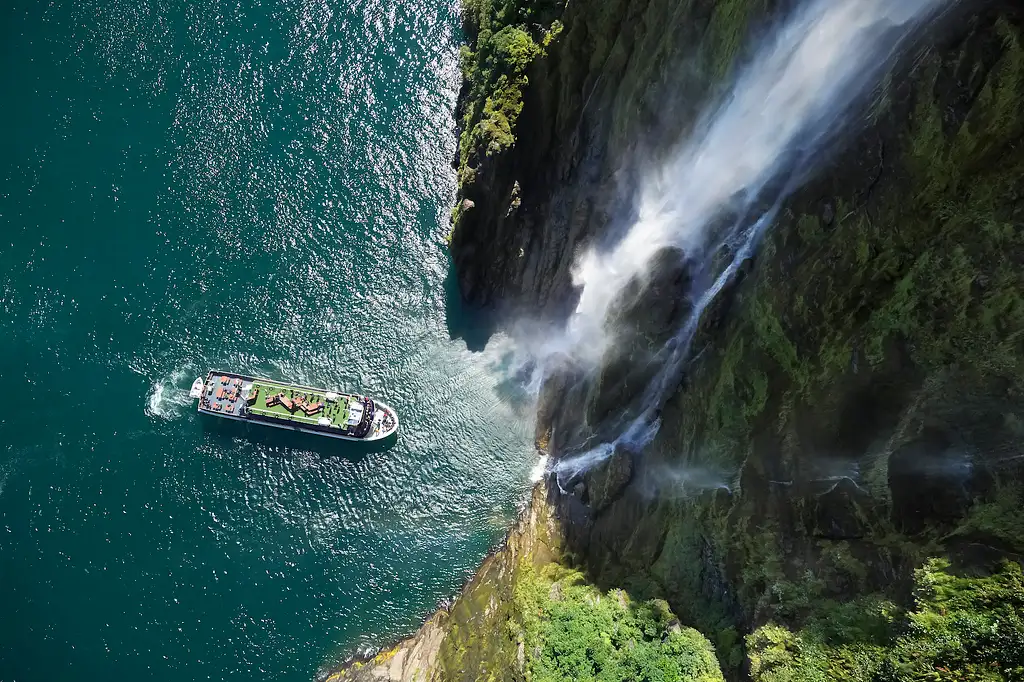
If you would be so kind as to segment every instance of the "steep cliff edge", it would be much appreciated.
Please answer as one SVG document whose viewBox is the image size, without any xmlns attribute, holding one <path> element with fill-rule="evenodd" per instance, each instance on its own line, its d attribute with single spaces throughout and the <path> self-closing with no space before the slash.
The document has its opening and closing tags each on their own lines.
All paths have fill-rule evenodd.
<svg viewBox="0 0 1024 682">
<path fill-rule="evenodd" d="M 850 138 L 784 204 L 756 254 L 702 316 L 685 371 L 662 408 L 659 435 L 639 454 L 619 449 L 597 467 L 568 480 L 549 479 L 531 503 L 540 522 L 517 527 L 508 549 L 489 559 L 452 610 L 441 614 L 404 648 L 346 675 L 386 674 L 385 679 L 570 679 L 538 675 L 559 621 L 551 607 L 570 589 L 590 590 L 580 604 L 620 603 L 622 620 L 634 604 L 668 604 L 647 609 L 657 631 L 675 630 L 669 612 L 710 639 L 727 677 L 758 680 L 1024 680 L 1024 447 L 1024 7 L 1008 0 L 961 2 L 891 67 Z M 758 34 L 797 3 L 781 0 L 612 0 L 599 4 L 481 0 L 467 4 L 466 78 L 460 105 L 459 197 L 451 246 L 461 292 L 468 301 L 502 315 L 562 320 L 575 303 L 570 272 L 581 247 L 606 239 L 631 216 L 637 177 L 691 129 L 704 103 L 720 93 Z M 635 349 L 655 346 L 690 313 L 690 276 L 679 254 L 664 254 L 639 307 L 614 311 L 631 329 L 631 347 L 609 355 L 596 373 L 561 372 L 550 376 L 542 393 L 537 432 L 557 461 L 598 441 L 620 406 L 634 402 L 651 370 L 635 362 Z M 713 680 L 695 632 L 684 649 Z M 527 644 L 544 627 L 544 644 Z"/>
<path fill-rule="evenodd" d="M 325 678 L 327 682 L 430 682 L 446 680 L 469 682 L 515 680 L 589 679 L 593 676 L 595 656 L 615 679 L 646 679 L 653 670 L 664 681 L 724 682 L 711 643 L 696 630 L 682 626 L 663 599 L 635 600 L 619 589 L 605 593 L 588 584 L 580 573 L 566 567 L 560 549 L 560 535 L 551 514 L 550 497 L 545 485 L 537 485 L 528 508 L 510 532 L 504 544 L 487 559 L 450 608 L 441 609 L 411 637 L 365 661 L 357 661 Z"/>
<path fill-rule="evenodd" d="M 853 140 L 786 203 L 758 253 L 704 316 L 684 378 L 661 413 L 663 426 L 656 440 L 639 457 L 622 451 L 584 477 L 557 503 L 567 548 L 597 584 L 665 596 L 680 616 L 716 641 L 720 656 L 736 671 L 743 665 L 740 636 L 772 622 L 813 635 L 822 618 L 843 601 L 863 596 L 866 613 L 885 600 L 909 605 L 915 573 L 931 557 L 947 557 L 956 570 L 988 575 L 1004 559 L 1024 556 L 1022 469 L 1024 263 L 1024 50 L 1024 12 L 1016 2 L 976 2 L 962 4 L 919 40 L 881 85 Z M 514 146 L 468 157 L 475 172 L 460 192 L 473 206 L 458 214 L 452 247 L 463 295 L 473 303 L 555 319 L 573 305 L 570 270 L 581 245 L 602 237 L 624 210 L 639 158 L 661 153 L 652 141 L 678 139 L 741 58 L 750 32 L 793 3 L 620 0 L 597 8 L 569 3 L 560 16 L 562 31 L 529 68 Z M 575 451 L 603 429 L 611 406 L 630 402 L 638 390 L 629 361 L 612 357 L 596 378 L 552 378 L 540 432 L 550 431 L 555 457 Z M 622 311 L 647 339 L 679 325 L 688 311 L 677 297 L 651 294 L 642 310 Z"/>
<path fill-rule="evenodd" d="M 382 651 L 370 660 L 356 662 L 326 678 L 328 682 L 357 681 L 421 682 L 462 679 L 463 670 L 472 672 L 471 680 L 486 679 L 493 673 L 496 679 L 503 679 L 499 673 L 504 669 L 514 670 L 517 666 L 518 643 L 507 637 L 506 623 L 517 618 L 513 612 L 516 572 L 541 568 L 559 557 L 559 540 L 542 486 L 536 486 L 526 511 L 513 527 L 502 546 L 487 558 L 450 608 L 441 609 L 411 637 Z"/>
</svg>

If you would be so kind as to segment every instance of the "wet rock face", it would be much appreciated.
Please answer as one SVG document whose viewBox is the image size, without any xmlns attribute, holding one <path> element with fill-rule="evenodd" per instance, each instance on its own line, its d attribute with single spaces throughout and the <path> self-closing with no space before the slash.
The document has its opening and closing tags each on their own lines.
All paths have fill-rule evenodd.
<svg viewBox="0 0 1024 682">
<path fill-rule="evenodd" d="M 613 330 L 626 330 L 629 335 L 642 338 L 652 350 L 658 350 L 677 330 L 679 320 L 685 319 L 692 307 L 690 296 L 692 285 L 691 271 L 692 266 L 684 250 L 673 247 L 666 247 L 657 253 L 652 260 L 650 274 L 642 278 L 636 278 L 629 283 L 614 303 L 606 325 Z"/>
<path fill-rule="evenodd" d="M 873 506 L 873 501 L 868 493 L 850 478 L 840 477 L 834 481 L 827 481 L 828 485 L 819 492 L 808 495 L 803 501 L 802 507 L 805 511 L 804 520 L 805 524 L 804 531 L 809 537 L 833 541 L 850 540 L 860 540 L 871 533 L 871 520 L 868 516 L 869 511 Z"/>
<path fill-rule="evenodd" d="M 642 409 L 640 398 L 661 366 L 659 355 L 678 330 L 679 321 L 685 319 L 691 309 L 691 264 L 680 249 L 668 248 L 657 254 L 651 277 L 629 283 L 615 303 L 606 325 L 613 337 L 589 394 L 586 421 L 591 424 L 609 424 L 613 420 L 629 419 Z"/>
<path fill-rule="evenodd" d="M 698 351 L 662 412 L 661 433 L 639 458 L 617 454 L 585 476 L 577 494 L 557 495 L 570 547 L 598 580 L 653 583 L 689 621 L 717 628 L 730 619 L 746 628 L 773 616 L 796 619 L 806 616 L 777 595 L 887 590 L 929 553 L 980 556 L 1023 550 L 1011 524 L 996 521 L 1020 496 L 1024 430 L 1024 270 L 1024 154 L 1024 9 L 1016 2 L 963 3 L 887 78 L 855 135 L 784 206 L 757 254 L 702 317 L 693 346 Z M 691 126 L 701 104 L 727 77 L 741 37 L 777 4 L 615 0 L 600 7 L 570 3 L 562 18 L 566 31 L 530 75 L 518 143 L 506 155 L 484 159 L 467 197 L 476 204 L 459 226 L 452 246 L 462 292 L 475 303 L 561 316 L 574 305 L 570 273 L 577 251 L 630 221 L 637 158 L 654 159 Z M 620 338 L 597 372 L 559 371 L 546 388 L 541 413 L 555 458 L 595 444 L 630 410 L 657 368 L 658 351 L 689 314 L 693 269 L 685 254 L 666 249 L 650 279 L 630 286 L 608 321 Z M 729 491 L 646 486 L 643 471 L 719 471 Z"/>
<path fill-rule="evenodd" d="M 919 438 L 901 447 L 890 455 L 888 469 L 888 483 L 892 498 L 891 517 L 893 524 L 902 531 L 911 535 L 923 532 L 930 528 L 955 528 L 956 522 L 963 517 L 970 503 L 970 491 L 973 475 L 973 466 L 967 453 L 953 446 L 944 433 L 926 430 Z"/>
<path fill-rule="evenodd" d="M 586 501 L 592 513 L 598 514 L 612 503 L 625 489 L 630 482 L 633 474 L 633 454 L 622 447 L 618 447 L 608 459 L 586 475 L 588 493 Z"/>
</svg>

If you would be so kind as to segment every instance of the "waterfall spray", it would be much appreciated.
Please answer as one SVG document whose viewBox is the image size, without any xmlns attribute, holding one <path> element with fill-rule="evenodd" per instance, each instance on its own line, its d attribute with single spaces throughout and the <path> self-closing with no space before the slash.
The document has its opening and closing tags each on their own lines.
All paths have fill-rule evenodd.
<svg viewBox="0 0 1024 682">
<path fill-rule="evenodd" d="M 854 103 L 877 82 L 880 73 L 913 30 L 947 4 L 947 0 L 811 0 L 776 31 L 738 77 L 729 95 L 703 118 L 697 130 L 645 184 L 640 194 L 639 218 L 610 251 L 590 251 L 579 260 L 573 274 L 580 291 L 579 303 L 558 345 L 580 361 L 596 367 L 614 337 L 606 323 L 610 309 L 630 283 L 646 278 L 655 255 L 667 248 L 683 249 L 712 282 L 704 289 L 693 292 L 695 303 L 687 319 L 661 352 L 662 367 L 644 392 L 640 412 L 615 440 L 556 463 L 556 473 L 573 477 L 612 455 L 619 446 L 638 453 L 655 437 L 659 423 L 657 415 L 666 397 L 678 381 L 704 310 L 735 276 L 743 262 L 752 256 L 783 201 L 809 172 L 816 157 L 850 115 Z M 725 245 L 731 247 L 732 259 L 720 273 L 711 272 L 710 257 Z M 725 232 L 710 227 L 727 215 L 739 216 Z M 756 205 L 763 204 L 770 183 L 775 196 L 767 196 L 771 208 L 749 218 Z"/>
</svg>

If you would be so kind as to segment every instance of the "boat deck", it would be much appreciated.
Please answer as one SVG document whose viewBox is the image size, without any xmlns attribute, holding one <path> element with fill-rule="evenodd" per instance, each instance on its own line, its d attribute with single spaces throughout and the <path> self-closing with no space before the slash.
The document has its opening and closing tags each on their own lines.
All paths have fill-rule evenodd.
<svg viewBox="0 0 1024 682">
<path fill-rule="evenodd" d="M 324 394 L 311 390 L 297 389 L 281 384 L 258 380 L 252 383 L 252 389 L 255 393 L 255 401 L 248 408 L 248 412 L 260 416 L 298 422 L 303 424 L 316 425 L 322 417 L 330 420 L 332 426 L 344 427 L 349 416 L 348 395 L 339 395 L 335 401 L 328 401 Z M 299 408 L 292 412 L 282 402 L 267 406 L 267 397 L 281 394 L 290 401 L 298 399 L 306 404 L 321 404 L 323 409 L 309 415 Z"/>
<path fill-rule="evenodd" d="M 199 411 L 242 420 L 267 423 L 324 433 L 336 437 L 356 440 L 385 438 L 397 429 L 397 419 L 391 409 L 359 395 L 337 393 L 305 386 L 288 384 L 239 374 L 211 371 L 205 379 L 197 379 L 192 395 L 199 397 Z"/>
<path fill-rule="evenodd" d="M 215 413 L 241 417 L 248 415 L 321 427 L 329 426 L 341 429 L 346 427 L 350 412 L 349 403 L 351 396 L 344 394 L 333 394 L 330 401 L 322 391 L 230 374 L 213 374 L 206 380 L 202 408 Z M 321 419 L 328 419 L 330 424 L 321 423 Z"/>
<path fill-rule="evenodd" d="M 202 397 L 202 406 L 212 412 L 232 416 L 242 416 L 245 412 L 245 403 L 244 396 L 245 382 L 241 377 L 224 375 L 225 376 L 212 376 L 207 379 Z"/>
</svg>

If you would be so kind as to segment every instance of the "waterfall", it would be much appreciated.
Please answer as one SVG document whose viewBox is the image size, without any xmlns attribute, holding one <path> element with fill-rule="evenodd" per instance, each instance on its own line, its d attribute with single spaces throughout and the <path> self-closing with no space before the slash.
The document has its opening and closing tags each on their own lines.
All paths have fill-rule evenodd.
<svg viewBox="0 0 1024 682">
<path fill-rule="evenodd" d="M 596 367 L 615 337 L 606 320 L 628 284 L 646 279 L 655 255 L 667 248 L 681 249 L 706 277 L 707 287 L 692 291 L 694 305 L 686 320 L 661 351 L 661 367 L 644 392 L 639 415 L 624 425 L 618 438 L 556 463 L 557 473 L 572 477 L 610 456 L 620 446 L 637 453 L 657 435 L 659 409 L 678 382 L 704 310 L 734 278 L 744 260 L 752 256 L 780 206 L 811 170 L 817 155 L 849 121 L 857 103 L 876 83 L 910 33 L 948 4 L 948 0 L 809 0 L 773 32 L 737 77 L 726 98 L 706 112 L 692 136 L 677 147 L 666 163 L 648 175 L 641 189 L 638 218 L 610 250 L 591 250 L 578 260 L 573 275 L 580 292 L 579 305 L 567 324 L 564 338 L 553 344 L 585 365 Z M 732 259 L 721 272 L 712 272 L 711 257 L 727 245 Z M 724 231 L 720 224 L 730 216 L 735 217 Z"/>
</svg>

